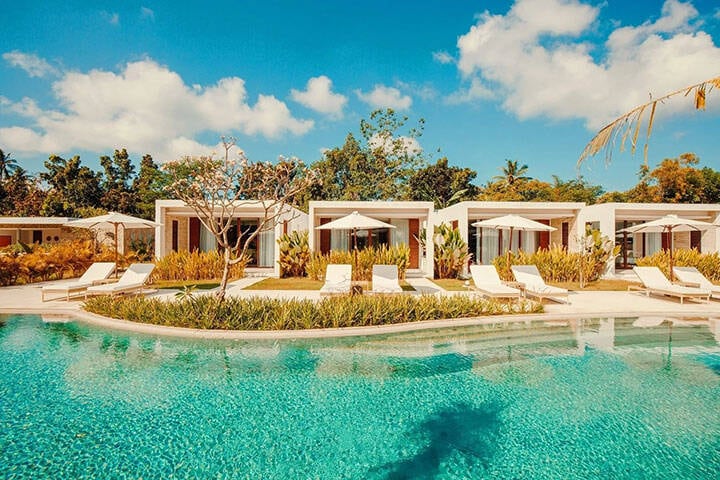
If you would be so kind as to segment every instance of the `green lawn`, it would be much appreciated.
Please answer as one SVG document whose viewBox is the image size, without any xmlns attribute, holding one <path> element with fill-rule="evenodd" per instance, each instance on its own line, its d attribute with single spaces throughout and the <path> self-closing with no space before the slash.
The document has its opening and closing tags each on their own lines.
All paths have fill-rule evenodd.
<svg viewBox="0 0 720 480">
<path fill-rule="evenodd" d="M 440 287 L 446 290 L 451 291 L 468 291 L 468 288 L 465 287 L 465 280 L 455 279 L 435 279 L 431 280 Z M 472 285 L 472 282 L 469 283 Z"/>
<path fill-rule="evenodd" d="M 195 286 L 195 288 L 202 290 L 209 290 L 218 287 L 221 283 L 217 280 L 189 280 L 185 281 L 171 280 L 160 280 L 152 283 L 149 287 L 160 289 L 182 289 L 187 286 Z"/>
<path fill-rule="evenodd" d="M 295 277 L 289 278 L 268 278 L 244 288 L 247 290 L 319 290 L 322 286 L 324 282 L 317 280 L 312 280 L 307 278 Z M 414 291 L 416 290 L 404 280 L 399 282 L 403 291 Z M 370 282 L 360 282 L 365 290 L 370 288 Z"/>
<path fill-rule="evenodd" d="M 292 277 L 290 278 L 267 278 L 244 288 L 247 290 L 319 290 L 324 283 L 321 281 L 298 277 Z"/>
</svg>

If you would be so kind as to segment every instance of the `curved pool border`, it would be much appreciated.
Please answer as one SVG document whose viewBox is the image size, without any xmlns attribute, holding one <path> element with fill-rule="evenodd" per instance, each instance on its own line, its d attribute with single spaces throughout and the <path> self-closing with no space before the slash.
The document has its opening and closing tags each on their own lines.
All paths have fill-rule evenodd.
<svg viewBox="0 0 720 480">
<path fill-rule="evenodd" d="M 585 312 L 493 315 L 489 316 L 432 320 L 373 326 L 294 330 L 214 330 L 167 326 L 142 323 L 102 316 L 79 309 L 41 309 L 37 308 L 17 309 L 0 308 L 0 314 L 19 314 L 48 316 L 71 321 L 77 320 L 91 325 L 118 331 L 124 331 L 150 335 L 157 335 L 181 338 L 228 340 L 273 340 L 296 339 L 317 339 L 382 335 L 436 329 L 448 329 L 462 327 L 503 323 L 507 324 L 540 321 L 564 321 L 580 318 L 589 318 L 663 316 L 669 318 L 701 317 L 706 318 L 712 316 L 712 312 L 697 310 L 661 313 L 656 311 L 614 312 Z"/>
</svg>

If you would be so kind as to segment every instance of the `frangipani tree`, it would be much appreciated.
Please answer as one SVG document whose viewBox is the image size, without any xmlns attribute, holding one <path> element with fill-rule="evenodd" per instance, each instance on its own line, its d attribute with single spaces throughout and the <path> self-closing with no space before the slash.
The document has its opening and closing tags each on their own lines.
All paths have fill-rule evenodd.
<svg viewBox="0 0 720 480">
<path fill-rule="evenodd" d="M 704 110 L 706 105 L 706 96 L 715 88 L 720 90 L 720 76 L 675 91 L 638 106 L 602 128 L 585 147 L 577 162 L 578 168 L 588 158 L 604 150 L 606 163 L 611 162 L 613 149 L 619 138 L 620 146 L 620 152 L 624 150 L 627 140 L 631 137 L 631 153 L 635 154 L 641 129 L 646 124 L 644 151 L 644 161 L 647 166 L 648 143 L 651 134 L 656 111 L 658 106 L 671 98 L 679 95 L 688 96 L 692 94 L 696 110 Z"/>
<path fill-rule="evenodd" d="M 235 139 L 222 137 L 224 156 L 187 157 L 166 163 L 162 168 L 171 178 L 166 190 L 192 208 L 205 228 L 214 236 L 223 254 L 224 268 L 217 296 L 220 302 L 224 299 L 231 266 L 246 260 L 251 241 L 261 232 L 274 228 L 279 221 L 292 219 L 295 211 L 292 207 L 292 201 L 314 183 L 314 174 L 298 159 L 281 157 L 277 163 L 265 162 L 249 162 L 243 151 L 238 150 L 235 156 L 230 155 L 235 146 Z M 258 208 L 262 213 L 259 219 L 258 228 L 246 235 L 239 231 L 235 240 L 229 232 L 236 227 L 236 211 L 247 206 Z"/>
</svg>

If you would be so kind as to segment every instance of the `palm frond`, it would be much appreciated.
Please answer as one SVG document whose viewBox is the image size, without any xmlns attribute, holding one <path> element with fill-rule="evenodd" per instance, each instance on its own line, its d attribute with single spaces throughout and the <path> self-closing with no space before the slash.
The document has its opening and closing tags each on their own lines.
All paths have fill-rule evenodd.
<svg viewBox="0 0 720 480">
<path fill-rule="evenodd" d="M 706 98 L 713 88 L 720 88 L 720 76 L 675 91 L 636 107 L 602 128 L 590 141 L 585 147 L 577 162 L 578 169 L 586 159 L 604 151 L 606 164 L 610 163 L 617 138 L 620 137 L 620 150 L 623 151 L 628 137 L 632 133 L 631 144 L 631 153 L 634 154 L 636 149 L 640 130 L 644 121 L 643 114 L 648 107 L 650 107 L 650 114 L 647 120 L 647 126 L 643 151 L 645 165 L 647 165 L 648 143 L 652 130 L 657 106 L 674 96 L 682 94 L 686 97 L 692 93 L 696 110 L 704 110 L 706 105 Z"/>
</svg>

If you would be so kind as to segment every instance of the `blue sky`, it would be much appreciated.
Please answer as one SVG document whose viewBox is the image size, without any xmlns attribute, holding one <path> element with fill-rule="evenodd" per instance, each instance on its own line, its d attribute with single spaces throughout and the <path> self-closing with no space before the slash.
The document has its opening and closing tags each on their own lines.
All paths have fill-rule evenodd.
<svg viewBox="0 0 720 480">
<path fill-rule="evenodd" d="M 98 169 L 98 156 L 126 147 L 137 161 L 144 152 L 161 162 L 186 154 L 206 154 L 216 149 L 220 135 L 233 135 L 251 160 L 275 160 L 279 155 L 296 156 L 309 163 L 319 160 L 323 149 L 342 145 L 348 132 L 358 132 L 359 121 L 376 108 L 391 107 L 415 120 L 424 117 L 427 126 L 419 144 L 433 160 L 446 155 L 452 164 L 475 169 L 481 184 L 497 173 L 506 158 L 529 165 L 529 175 L 548 181 L 554 173 L 567 180 L 577 175 L 576 160 L 596 131 L 610 120 L 649 98 L 720 75 L 720 9 L 716 1 L 590 1 L 570 0 L 359 2 L 319 1 L 205 2 L 161 1 L 90 2 L 49 0 L 41 2 L 3 2 L 4 30 L 0 53 L 0 146 L 30 172 L 38 172 L 49 154 L 80 155 L 87 165 Z M 699 155 L 703 164 L 720 170 L 720 93 L 712 91 L 705 112 L 692 112 L 689 99 L 677 98 L 661 107 L 651 140 L 649 164 L 690 151 Z M 609 190 L 630 188 L 643 156 L 617 153 L 608 167 L 600 157 L 583 165 L 578 173 Z"/>
</svg>

